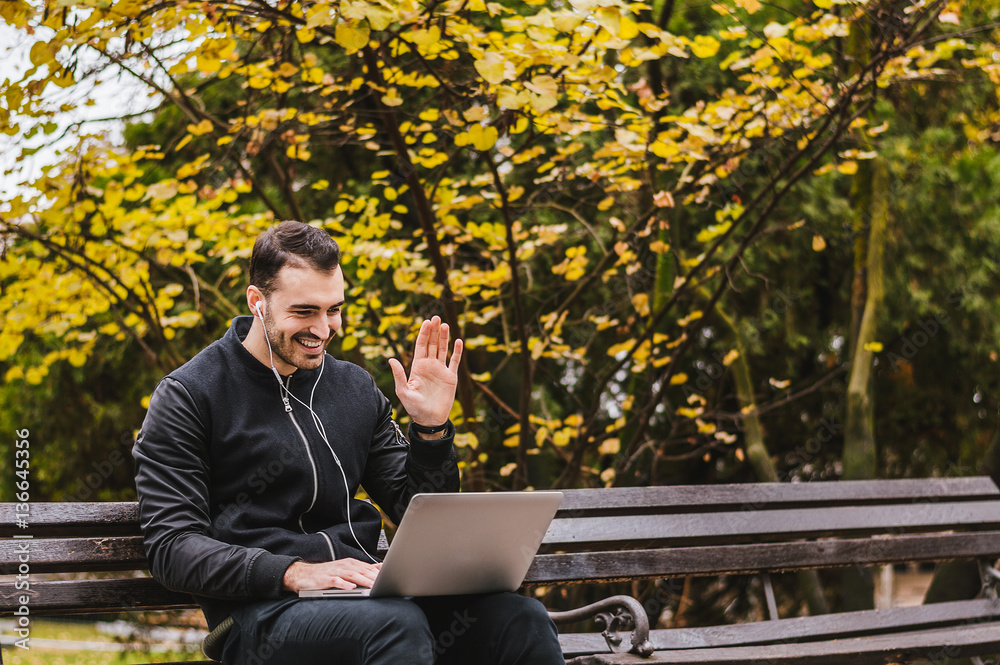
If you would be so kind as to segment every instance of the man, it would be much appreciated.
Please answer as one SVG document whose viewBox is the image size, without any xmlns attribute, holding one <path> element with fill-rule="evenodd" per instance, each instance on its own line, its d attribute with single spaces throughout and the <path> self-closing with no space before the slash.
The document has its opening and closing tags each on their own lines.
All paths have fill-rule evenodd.
<svg viewBox="0 0 1000 665">
<path fill-rule="evenodd" d="M 457 339 L 448 361 L 450 330 L 438 317 L 423 322 L 417 336 L 409 377 L 398 360 L 389 360 L 400 402 L 412 419 L 408 442 L 392 418 L 390 404 L 363 368 L 333 358 L 324 351 L 341 326 L 345 292 L 338 246 L 325 232 L 298 222 L 285 222 L 264 232 L 256 241 L 251 259 L 247 304 L 253 315 L 235 318 L 226 334 L 158 384 L 134 449 L 140 515 L 151 574 L 166 587 L 195 594 L 212 628 L 231 616 L 234 624 L 224 644 L 223 663 L 361 664 L 500 663 L 563 663 L 554 626 L 538 601 L 512 594 L 410 599 L 404 598 L 299 600 L 300 589 L 370 587 L 380 567 L 374 555 L 382 519 L 374 505 L 353 498 L 360 486 L 397 524 L 415 492 L 457 491 L 459 481 L 450 420 L 463 344 Z"/>
</svg>

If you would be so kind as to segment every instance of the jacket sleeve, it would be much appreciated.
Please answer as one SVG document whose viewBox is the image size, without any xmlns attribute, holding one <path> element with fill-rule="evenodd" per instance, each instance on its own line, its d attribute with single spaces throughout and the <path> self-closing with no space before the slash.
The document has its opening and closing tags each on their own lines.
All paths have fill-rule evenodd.
<svg viewBox="0 0 1000 665">
<path fill-rule="evenodd" d="M 261 549 L 228 544 L 210 537 L 208 434 L 204 418 L 192 397 L 180 382 L 167 376 L 157 387 L 152 397 L 147 415 L 133 449 L 140 518 L 150 570 L 154 578 L 168 588 L 198 595 L 229 599 L 278 598 L 283 594 L 283 577 L 286 569 L 297 558 L 273 554 Z"/>
<path fill-rule="evenodd" d="M 391 404 L 372 381 L 372 387 L 379 405 L 377 423 L 372 440 L 362 484 L 368 494 L 395 524 L 399 523 L 412 496 L 418 493 L 441 492 L 456 492 L 459 488 L 460 480 L 454 443 L 455 429 L 450 420 L 445 436 L 440 440 L 426 441 L 412 434 L 408 442 L 391 415 Z"/>
</svg>

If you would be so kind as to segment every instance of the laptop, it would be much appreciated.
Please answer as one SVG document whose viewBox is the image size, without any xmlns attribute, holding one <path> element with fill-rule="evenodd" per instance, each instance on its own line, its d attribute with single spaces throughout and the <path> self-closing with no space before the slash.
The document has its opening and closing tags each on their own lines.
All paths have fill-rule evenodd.
<svg viewBox="0 0 1000 665">
<path fill-rule="evenodd" d="M 472 492 L 417 494 L 412 498 L 393 539 L 372 588 L 305 590 L 298 592 L 301 598 L 343 598 L 426 596 L 455 595 L 515 590 L 521 585 L 548 528 L 563 498 L 562 491 L 532 491 L 528 492 Z"/>
</svg>

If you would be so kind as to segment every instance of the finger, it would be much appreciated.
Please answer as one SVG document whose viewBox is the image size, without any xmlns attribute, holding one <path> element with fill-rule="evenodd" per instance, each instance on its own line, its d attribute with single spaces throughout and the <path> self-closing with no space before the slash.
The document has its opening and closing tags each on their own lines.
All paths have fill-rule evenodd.
<svg viewBox="0 0 1000 665">
<path fill-rule="evenodd" d="M 426 320 L 421 324 L 414 346 L 414 360 L 427 357 L 428 351 L 428 346 L 430 335 L 431 322 Z"/>
<path fill-rule="evenodd" d="M 378 574 L 378 570 L 373 567 L 369 564 L 361 564 L 364 566 L 358 570 L 341 575 L 341 577 L 360 586 L 370 587 L 374 582 Z"/>
<path fill-rule="evenodd" d="M 347 580 L 340 576 L 334 576 L 331 580 L 330 584 L 330 588 L 344 589 L 348 590 L 356 588 L 358 585 L 354 583 Z"/>
<path fill-rule="evenodd" d="M 455 339 L 454 348 L 450 363 L 447 365 L 449 370 L 457 374 L 461 361 L 464 349 L 464 344 L 462 339 Z"/>
<path fill-rule="evenodd" d="M 399 360 L 392 358 L 388 360 L 388 361 L 393 377 L 397 394 L 406 387 L 407 381 L 405 370 Z"/>
<path fill-rule="evenodd" d="M 440 327 L 439 340 L 437 350 L 437 359 L 443 363 L 446 363 L 447 357 L 450 334 L 450 328 L 447 323 L 442 323 Z"/>
<path fill-rule="evenodd" d="M 440 337 L 441 321 L 439 317 L 435 316 L 431 319 L 430 334 L 428 341 L 428 345 L 426 357 L 431 358 L 436 358 L 440 347 Z"/>
</svg>

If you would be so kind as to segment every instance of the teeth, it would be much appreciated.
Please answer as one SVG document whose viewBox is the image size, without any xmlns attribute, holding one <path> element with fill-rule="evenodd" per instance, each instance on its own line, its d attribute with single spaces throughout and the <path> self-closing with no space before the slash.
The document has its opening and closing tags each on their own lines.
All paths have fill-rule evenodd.
<svg viewBox="0 0 1000 665">
<path fill-rule="evenodd" d="M 298 341 L 305 346 L 309 348 L 317 348 L 321 346 L 321 341 L 310 341 L 299 339 Z"/>
</svg>

